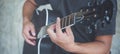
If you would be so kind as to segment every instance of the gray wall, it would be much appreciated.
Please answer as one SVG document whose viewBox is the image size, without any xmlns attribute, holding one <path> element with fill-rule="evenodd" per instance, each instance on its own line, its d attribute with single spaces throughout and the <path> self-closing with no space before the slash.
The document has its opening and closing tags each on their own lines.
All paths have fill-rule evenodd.
<svg viewBox="0 0 120 54">
<path fill-rule="evenodd" d="M 0 54 L 22 54 L 21 51 L 22 53 L 23 39 L 23 38 L 21 34 L 22 28 L 22 8 L 24 0 L 0 0 Z"/>
<path fill-rule="evenodd" d="M 0 0 L 0 54 L 22 54 L 23 42 L 24 39 L 23 38 L 21 34 L 23 33 L 21 33 L 22 29 L 22 8 L 24 1 L 25 0 Z M 120 54 L 120 42 L 119 44 L 120 40 L 120 31 L 119 27 L 120 29 L 120 23 L 119 25 L 120 21 L 120 17 L 119 19 L 120 15 L 120 3 L 118 3 L 118 7 L 117 22 L 117 26 L 116 33 L 117 31 L 116 35 L 114 35 L 112 44 L 112 48 L 111 51 L 112 49 L 112 54 Z M 117 1 L 120 2 L 120 0 Z"/>
</svg>

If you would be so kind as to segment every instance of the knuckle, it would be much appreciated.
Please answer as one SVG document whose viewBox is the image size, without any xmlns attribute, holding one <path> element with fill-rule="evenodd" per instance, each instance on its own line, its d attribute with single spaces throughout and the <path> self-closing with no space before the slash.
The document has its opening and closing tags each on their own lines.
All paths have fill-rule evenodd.
<svg viewBox="0 0 120 54">
<path fill-rule="evenodd" d="M 48 32 L 51 30 L 48 28 L 47 31 Z"/>
<path fill-rule="evenodd" d="M 28 40 L 29 39 L 33 38 L 31 36 L 27 36 Z"/>
<path fill-rule="evenodd" d="M 33 29 L 35 28 L 34 25 L 30 25 L 30 28 Z"/>
<path fill-rule="evenodd" d="M 26 31 L 25 30 L 21 33 L 26 34 Z"/>
<path fill-rule="evenodd" d="M 25 36 L 25 34 L 26 33 L 22 32 L 22 35 Z"/>
<path fill-rule="evenodd" d="M 24 34 L 26 30 L 24 28 L 22 31 L 23 35 Z"/>
<path fill-rule="evenodd" d="M 24 38 L 27 43 L 28 41 L 28 39 L 26 38 Z"/>
<path fill-rule="evenodd" d="M 24 34 L 24 31 L 22 31 L 22 34 Z"/>
<path fill-rule="evenodd" d="M 58 42 L 54 39 L 51 39 L 52 42 Z"/>
<path fill-rule="evenodd" d="M 28 43 L 29 43 L 29 40 L 27 39 L 24 40 Z"/>
<path fill-rule="evenodd" d="M 29 24 L 31 25 L 29 26 L 34 27 L 34 24 L 32 23 Z"/>
</svg>

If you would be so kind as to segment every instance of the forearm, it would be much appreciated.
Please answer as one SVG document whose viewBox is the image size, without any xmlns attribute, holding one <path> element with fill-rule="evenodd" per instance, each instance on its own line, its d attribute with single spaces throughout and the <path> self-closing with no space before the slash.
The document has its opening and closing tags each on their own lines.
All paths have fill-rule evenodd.
<svg viewBox="0 0 120 54">
<path fill-rule="evenodd" d="M 107 41 L 107 39 L 105 40 L 106 39 L 102 40 L 97 41 L 99 40 L 97 40 L 93 42 L 83 43 L 75 43 L 73 47 L 70 47 L 68 51 L 75 53 L 82 54 L 106 54 L 110 51 L 111 43 L 111 38 L 112 40 L 111 36 L 109 39 L 109 36 Z"/>
<path fill-rule="evenodd" d="M 23 22 L 30 21 L 31 15 L 32 17 L 33 12 L 37 5 L 36 4 L 34 1 L 35 0 L 26 0 L 25 4 L 24 2 L 23 11 Z"/>
<path fill-rule="evenodd" d="M 76 46 L 72 49 L 70 50 L 72 51 L 79 54 L 79 53 L 84 54 L 103 54 L 108 53 L 105 51 L 109 49 L 106 49 L 105 45 L 103 45 L 105 44 L 100 42 L 94 41 L 96 42 L 86 43 L 76 43 Z"/>
</svg>

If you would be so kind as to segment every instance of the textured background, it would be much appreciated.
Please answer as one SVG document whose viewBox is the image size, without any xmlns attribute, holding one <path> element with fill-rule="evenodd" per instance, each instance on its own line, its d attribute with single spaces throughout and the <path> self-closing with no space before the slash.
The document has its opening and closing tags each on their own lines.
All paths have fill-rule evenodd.
<svg viewBox="0 0 120 54">
<path fill-rule="evenodd" d="M 22 7 L 25 0 L 0 0 L 0 54 L 22 54 L 23 42 L 24 40 L 21 34 L 23 33 L 21 33 L 22 29 Z M 116 32 L 117 32 L 115 36 L 114 34 L 112 45 L 112 49 L 110 50 L 112 50 L 112 54 L 120 54 L 120 42 L 119 44 L 120 40 L 120 28 L 119 30 L 120 26 L 120 17 L 119 19 L 120 15 L 120 0 L 118 0 L 118 10 L 117 19 L 117 23 L 116 21 L 117 25 Z"/>
</svg>

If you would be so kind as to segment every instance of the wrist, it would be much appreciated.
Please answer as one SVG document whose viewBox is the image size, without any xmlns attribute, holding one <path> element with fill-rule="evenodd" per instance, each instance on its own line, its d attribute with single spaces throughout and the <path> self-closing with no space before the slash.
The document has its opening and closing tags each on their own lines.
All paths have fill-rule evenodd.
<svg viewBox="0 0 120 54">
<path fill-rule="evenodd" d="M 77 53 L 78 49 L 79 48 L 78 43 L 73 43 L 75 44 L 70 45 L 67 50 L 69 52 L 73 53 Z"/>
<path fill-rule="evenodd" d="M 72 43 L 74 44 L 67 45 L 66 51 L 73 53 L 75 52 L 77 45 L 76 43 Z"/>
</svg>

